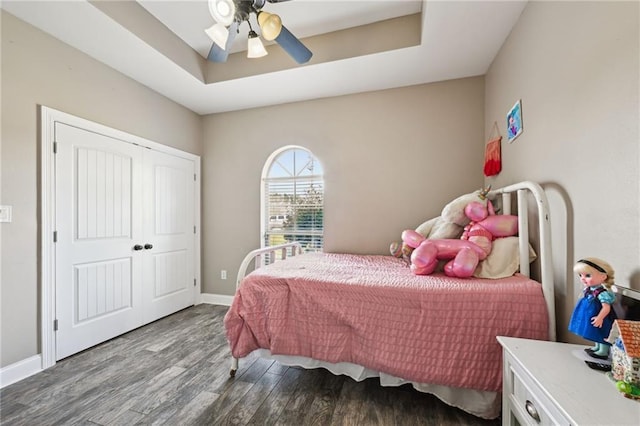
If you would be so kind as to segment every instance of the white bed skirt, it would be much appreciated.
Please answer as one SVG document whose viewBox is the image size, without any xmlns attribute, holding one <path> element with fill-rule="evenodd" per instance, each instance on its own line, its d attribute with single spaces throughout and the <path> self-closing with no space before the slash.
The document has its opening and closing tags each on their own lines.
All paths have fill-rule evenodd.
<svg viewBox="0 0 640 426">
<path fill-rule="evenodd" d="M 433 384 L 412 382 L 384 373 L 371 370 L 359 365 L 345 362 L 337 363 L 324 362 L 309 358 L 298 356 L 273 355 L 269 350 L 259 349 L 253 352 L 263 358 L 274 360 L 284 365 L 301 367 L 307 369 L 324 368 L 336 375 L 345 375 L 357 381 L 361 381 L 368 378 L 379 377 L 381 386 L 394 387 L 410 383 L 414 389 L 424 393 L 432 394 L 448 405 L 459 408 L 475 416 L 487 419 L 496 419 L 501 413 L 501 394 L 497 392 L 484 391 L 462 388 L 456 388 Z"/>
</svg>

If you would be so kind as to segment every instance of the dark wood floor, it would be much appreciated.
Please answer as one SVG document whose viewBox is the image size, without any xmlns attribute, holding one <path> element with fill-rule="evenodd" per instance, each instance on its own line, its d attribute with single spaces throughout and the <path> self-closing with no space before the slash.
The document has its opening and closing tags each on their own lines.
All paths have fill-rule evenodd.
<svg viewBox="0 0 640 426">
<path fill-rule="evenodd" d="M 227 307 L 202 304 L 185 310 L 61 361 L 47 370 L 1 390 L 0 416 L 2 425 L 132 425 L 136 424 L 197 425 L 457 425 L 499 425 L 499 420 L 490 421 L 479 419 L 442 403 L 435 397 L 417 392 L 410 387 L 382 388 L 376 378 L 357 382 L 343 376 L 335 376 L 323 369 L 309 370 L 293 368 L 255 357 L 242 361 L 236 378 L 229 378 L 229 350 L 224 336 L 222 323 Z"/>
</svg>

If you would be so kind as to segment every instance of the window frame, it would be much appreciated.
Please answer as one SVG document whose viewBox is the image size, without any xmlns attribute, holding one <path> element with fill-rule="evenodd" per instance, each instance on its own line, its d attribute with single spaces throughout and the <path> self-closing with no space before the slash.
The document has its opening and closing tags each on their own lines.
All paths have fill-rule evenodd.
<svg viewBox="0 0 640 426">
<path fill-rule="evenodd" d="M 261 176 L 260 183 L 260 248 L 270 247 L 267 244 L 267 236 L 270 232 L 269 227 L 269 220 L 268 216 L 269 208 L 269 203 L 266 183 L 269 178 L 269 173 L 277 158 L 286 151 L 293 150 L 301 150 L 309 154 L 320 166 L 322 170 L 322 174 L 320 174 L 322 185 L 322 208 L 324 214 L 324 196 L 325 192 L 324 185 L 324 169 L 319 159 L 310 149 L 297 145 L 288 145 L 276 149 L 267 159 L 264 164 Z M 300 233 L 300 231 L 291 233 L 305 235 L 320 235 L 322 238 L 322 245 L 318 251 L 324 250 L 324 220 L 323 220 L 321 234 L 313 231 Z M 301 177 L 300 180 L 309 180 L 305 177 Z"/>
</svg>

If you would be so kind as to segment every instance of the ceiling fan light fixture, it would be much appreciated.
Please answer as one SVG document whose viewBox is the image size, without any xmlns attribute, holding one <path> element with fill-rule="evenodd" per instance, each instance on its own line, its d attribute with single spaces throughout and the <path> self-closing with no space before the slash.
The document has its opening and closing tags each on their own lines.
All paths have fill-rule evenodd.
<svg viewBox="0 0 640 426">
<path fill-rule="evenodd" d="M 233 22 L 236 11 L 236 7 L 233 0 L 208 0 L 209 11 L 214 19 L 219 23 L 227 27 Z"/>
<path fill-rule="evenodd" d="M 248 43 L 247 58 L 259 58 L 267 55 L 268 53 L 265 48 L 263 44 L 255 31 L 251 30 L 248 36 Z"/>
<path fill-rule="evenodd" d="M 258 21 L 261 31 L 262 37 L 268 41 L 272 41 L 276 39 L 280 33 L 282 29 L 282 23 L 281 19 L 278 14 L 273 14 L 266 12 L 260 11 L 257 16 Z"/>
<path fill-rule="evenodd" d="M 211 27 L 205 30 L 205 32 L 211 39 L 215 43 L 221 48 L 224 49 L 226 48 L 227 41 L 229 37 L 229 31 L 225 26 L 220 23 L 216 23 Z"/>
</svg>

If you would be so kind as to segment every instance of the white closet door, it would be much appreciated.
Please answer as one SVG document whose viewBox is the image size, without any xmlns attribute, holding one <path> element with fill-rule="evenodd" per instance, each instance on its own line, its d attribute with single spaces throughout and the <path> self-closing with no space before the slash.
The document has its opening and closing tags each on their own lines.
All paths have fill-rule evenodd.
<svg viewBox="0 0 640 426">
<path fill-rule="evenodd" d="M 141 325 L 143 317 L 142 282 L 142 261 L 144 250 L 137 251 L 132 248 L 142 241 L 142 149 L 134 145 L 88 131 L 62 124 L 56 122 L 55 135 L 57 143 L 55 192 L 56 196 L 56 316 L 59 324 L 56 339 L 56 359 L 60 359 L 121 334 Z"/>
<path fill-rule="evenodd" d="M 61 359 L 194 304 L 195 300 L 195 184 L 194 179 L 195 165 L 193 161 L 57 122 L 55 128 L 57 146 L 56 163 L 56 317 L 59 323 L 56 338 L 56 360 Z"/>
<path fill-rule="evenodd" d="M 144 236 L 143 279 L 144 323 L 150 322 L 192 305 L 195 301 L 194 276 L 195 225 L 194 208 L 194 181 L 195 165 L 194 161 L 152 150 L 145 149 L 143 154 L 144 160 L 143 232 Z"/>
</svg>

